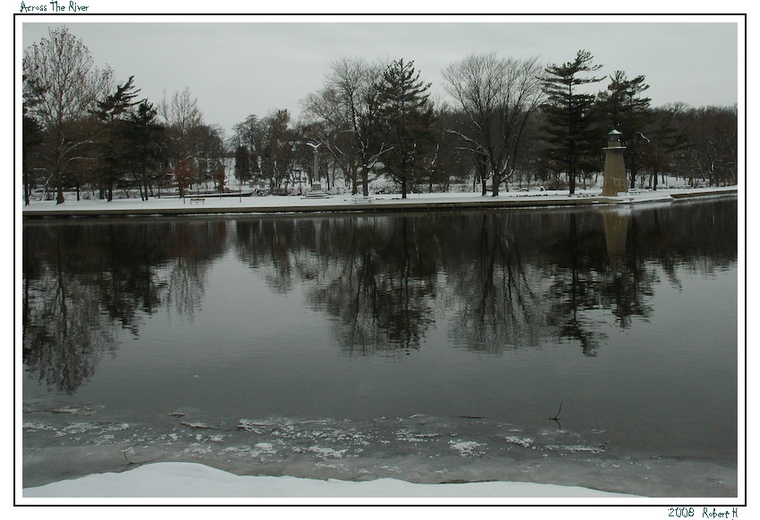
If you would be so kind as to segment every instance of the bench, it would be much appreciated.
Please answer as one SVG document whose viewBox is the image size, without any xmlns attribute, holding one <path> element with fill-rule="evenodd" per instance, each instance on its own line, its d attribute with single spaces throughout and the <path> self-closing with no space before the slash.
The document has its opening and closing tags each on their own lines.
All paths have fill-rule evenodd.
<svg viewBox="0 0 760 520">
<path fill-rule="evenodd" d="M 191 204 L 199 204 L 201 203 L 205 204 L 205 198 L 201 197 L 193 197 L 189 199 Z"/>
</svg>

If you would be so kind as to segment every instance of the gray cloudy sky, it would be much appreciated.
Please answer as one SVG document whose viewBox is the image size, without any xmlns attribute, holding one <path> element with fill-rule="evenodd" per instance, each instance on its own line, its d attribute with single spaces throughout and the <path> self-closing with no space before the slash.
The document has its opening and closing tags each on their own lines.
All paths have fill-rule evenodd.
<svg viewBox="0 0 760 520">
<path fill-rule="evenodd" d="M 302 99 L 320 88 L 332 62 L 341 57 L 353 57 L 413 60 L 423 79 L 433 83 L 433 93 L 445 98 L 440 70 L 470 54 L 494 51 L 504 57 L 527 58 L 537 56 L 543 64 L 559 64 L 573 60 L 578 49 L 591 51 L 604 76 L 621 69 L 630 77 L 643 74 L 651 87 L 648 92 L 654 106 L 681 101 L 693 106 L 735 104 L 738 97 L 738 75 L 744 68 L 739 62 L 738 17 L 571 17 L 562 19 L 545 17 L 425 17 L 395 17 L 333 18 L 201 17 L 181 18 L 110 16 L 95 18 L 21 17 L 24 48 L 47 36 L 49 27 L 64 24 L 89 47 L 99 67 L 110 65 L 120 83 L 133 74 L 142 94 L 155 103 L 187 87 L 197 100 L 208 124 L 220 124 L 227 132 L 251 113 L 263 117 L 274 109 L 287 108 L 297 117 Z"/>
</svg>

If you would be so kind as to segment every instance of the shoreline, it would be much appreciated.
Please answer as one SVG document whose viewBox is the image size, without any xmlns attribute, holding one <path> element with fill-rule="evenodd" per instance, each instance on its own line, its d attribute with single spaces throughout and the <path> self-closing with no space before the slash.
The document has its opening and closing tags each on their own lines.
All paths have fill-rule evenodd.
<svg viewBox="0 0 760 520">
<path fill-rule="evenodd" d="M 42 486 L 23 488 L 23 497 L 27 499 L 62 498 L 67 499 L 128 498 L 132 500 L 156 498 L 202 501 L 224 498 L 245 498 L 285 504 L 295 501 L 310 503 L 326 502 L 334 503 L 347 498 L 358 498 L 393 503 L 400 501 L 433 499 L 450 503 L 465 500 L 488 498 L 500 502 L 514 500 L 531 501 L 537 498 L 562 500 L 623 499 L 635 503 L 650 498 L 630 493 L 605 491 L 587 487 L 525 481 L 488 481 L 422 484 L 389 477 L 370 480 L 315 479 L 289 476 L 277 476 L 236 474 L 197 462 L 154 462 L 123 471 L 95 474 L 50 483 Z"/>
<path fill-rule="evenodd" d="M 22 206 L 20 212 L 23 218 L 46 218 L 136 216 L 224 215 L 229 214 L 297 214 L 336 213 L 354 214 L 400 212 L 415 212 L 515 208 L 626 206 L 641 203 L 666 203 L 706 197 L 738 195 L 738 186 L 712 188 L 666 189 L 654 191 L 639 191 L 622 194 L 616 197 L 601 196 L 598 190 L 590 190 L 571 196 L 558 192 L 507 192 L 497 197 L 485 196 L 474 193 L 449 193 L 411 194 L 404 200 L 398 195 L 375 195 L 368 197 L 345 195 L 331 195 L 319 198 L 304 196 L 195 196 L 184 198 L 155 198 L 144 201 L 137 199 L 116 199 L 110 202 L 99 200 L 68 201 L 59 205 L 52 201 L 33 202 L 28 206 Z"/>
</svg>

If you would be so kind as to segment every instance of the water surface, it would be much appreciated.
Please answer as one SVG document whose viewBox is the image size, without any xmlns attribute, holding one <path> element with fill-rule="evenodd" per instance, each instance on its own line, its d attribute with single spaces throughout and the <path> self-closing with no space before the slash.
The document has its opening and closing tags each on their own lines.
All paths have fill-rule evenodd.
<svg viewBox="0 0 760 520">
<path fill-rule="evenodd" d="M 737 202 L 731 198 L 619 209 L 534 209 L 364 216 L 264 216 L 49 220 L 23 223 L 24 483 L 28 486 L 96 471 L 117 471 L 147 460 L 195 460 L 240 473 L 364 479 L 386 476 L 421 482 L 502 479 L 547 481 L 644 494 L 719 496 L 736 494 L 737 410 Z"/>
</svg>

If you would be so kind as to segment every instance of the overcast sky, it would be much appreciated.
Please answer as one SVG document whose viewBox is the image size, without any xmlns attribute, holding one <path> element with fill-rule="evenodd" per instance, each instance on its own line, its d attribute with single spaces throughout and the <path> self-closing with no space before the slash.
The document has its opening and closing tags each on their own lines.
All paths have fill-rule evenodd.
<svg viewBox="0 0 760 520">
<path fill-rule="evenodd" d="M 541 64 L 560 64 L 573 60 L 579 48 L 593 53 L 594 62 L 603 66 L 598 75 L 608 75 L 620 69 L 630 77 L 645 74 L 653 107 L 679 101 L 694 106 L 735 104 L 738 98 L 739 53 L 739 17 L 568 17 L 410 17 L 213 17 L 80 17 L 21 17 L 24 48 L 47 37 L 49 28 L 65 24 L 90 49 L 99 68 L 109 64 L 120 83 L 133 75 L 142 95 L 154 103 L 188 87 L 209 124 L 220 124 L 230 136 L 232 127 L 252 113 L 262 117 L 276 109 L 285 108 L 298 117 L 301 100 L 321 87 L 332 62 L 342 57 L 413 60 L 423 79 L 433 83 L 434 95 L 445 97 L 441 70 L 466 56 L 494 51 L 503 57 L 528 58 L 537 56 Z M 596 90 L 606 87 L 606 80 Z"/>
</svg>

